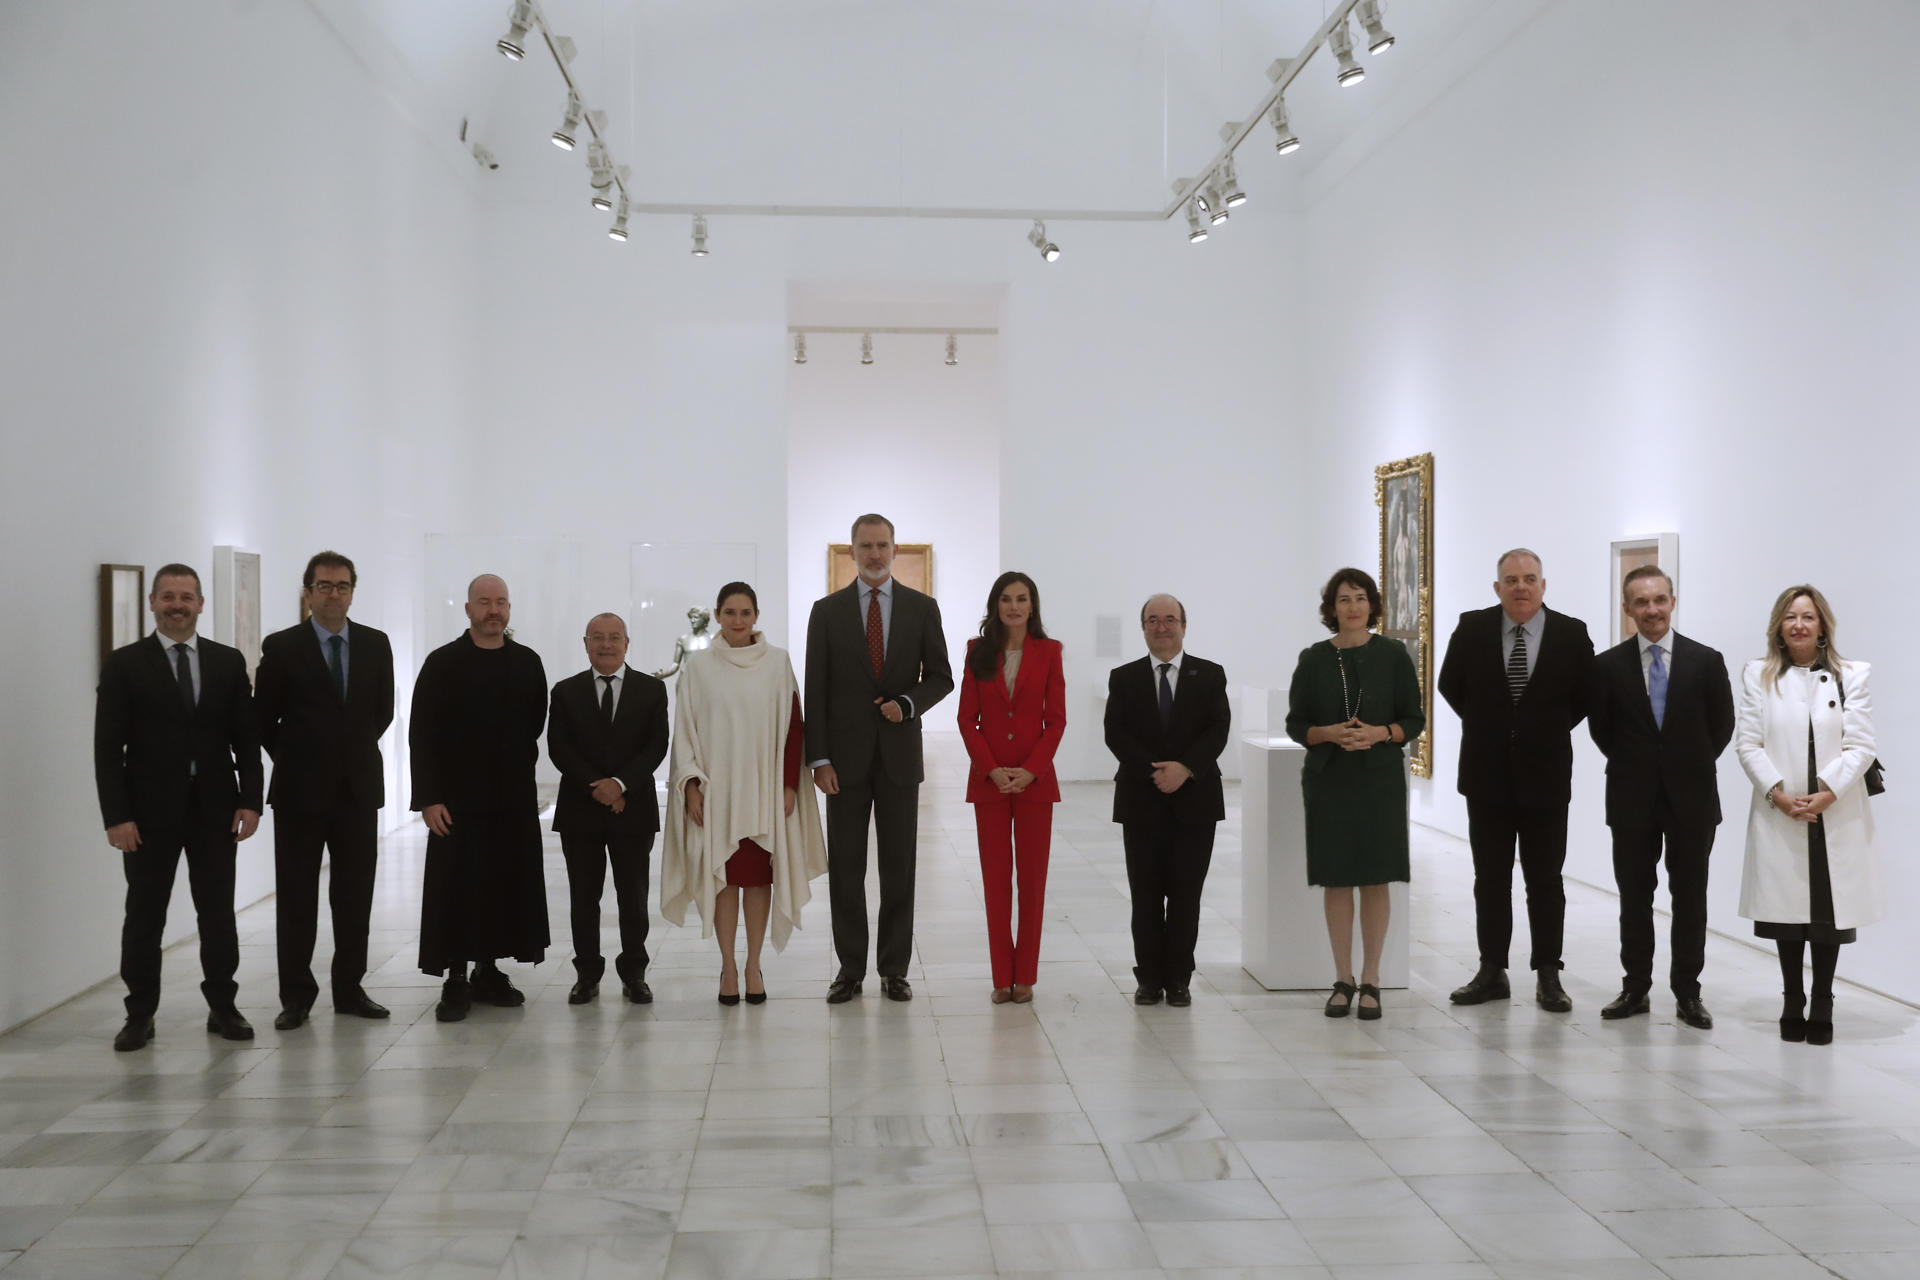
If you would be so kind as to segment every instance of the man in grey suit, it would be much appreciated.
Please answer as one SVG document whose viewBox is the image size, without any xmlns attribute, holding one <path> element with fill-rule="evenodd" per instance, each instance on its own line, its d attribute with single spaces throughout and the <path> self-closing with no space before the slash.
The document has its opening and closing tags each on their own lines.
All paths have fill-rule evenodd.
<svg viewBox="0 0 1920 1280">
<path fill-rule="evenodd" d="M 881 898 L 874 960 L 886 997 L 900 1002 L 912 999 L 906 972 L 911 958 L 918 791 L 923 776 L 921 718 L 954 688 L 938 607 L 931 597 L 893 581 L 894 526 L 884 515 L 866 514 L 855 520 L 849 540 L 858 575 L 854 583 L 815 602 L 809 619 L 805 679 L 805 748 L 817 784 L 827 798 L 829 888 L 838 971 L 827 996 L 828 1003 L 844 1003 L 860 992 L 867 965 L 868 939 L 865 886 L 869 816 L 876 834 Z"/>
</svg>

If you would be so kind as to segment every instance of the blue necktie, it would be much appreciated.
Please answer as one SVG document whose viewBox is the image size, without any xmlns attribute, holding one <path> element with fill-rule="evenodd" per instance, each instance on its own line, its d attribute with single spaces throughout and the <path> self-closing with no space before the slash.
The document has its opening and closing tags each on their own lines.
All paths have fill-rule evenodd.
<svg viewBox="0 0 1920 1280">
<path fill-rule="evenodd" d="M 344 702 L 346 698 L 346 678 L 343 663 L 344 638 L 339 635 L 333 635 L 328 638 L 329 653 L 328 660 L 331 677 L 337 696 Z"/>
<path fill-rule="evenodd" d="M 1663 727 L 1667 700 L 1668 674 L 1663 655 L 1663 647 L 1654 644 L 1651 648 L 1651 658 L 1648 676 L 1648 690 L 1654 718 L 1658 727 Z"/>
<path fill-rule="evenodd" d="M 1168 674 L 1171 664 L 1163 662 L 1159 664 L 1158 710 L 1164 727 L 1170 725 L 1173 697 Z"/>
</svg>

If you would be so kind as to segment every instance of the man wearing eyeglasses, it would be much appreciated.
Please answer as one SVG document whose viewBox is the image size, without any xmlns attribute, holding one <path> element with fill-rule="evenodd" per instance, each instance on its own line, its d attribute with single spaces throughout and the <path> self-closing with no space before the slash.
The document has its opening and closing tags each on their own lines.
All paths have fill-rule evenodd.
<svg viewBox="0 0 1920 1280">
<path fill-rule="evenodd" d="M 310 618 L 263 640 L 256 698 L 263 744 L 275 764 L 267 798 L 275 813 L 276 923 L 281 1010 L 273 1025 L 284 1032 L 302 1026 L 319 992 L 311 967 L 317 929 L 319 871 L 323 848 L 331 854 L 329 892 L 334 938 L 330 993 L 336 1013 L 383 1020 L 390 1014 L 363 991 L 377 853 L 377 815 L 384 802 L 384 769 L 379 740 L 393 720 L 395 692 L 391 645 L 385 633 L 347 619 L 358 577 L 352 561 L 340 553 L 324 550 L 310 558 L 303 578 L 303 599 Z"/>
</svg>

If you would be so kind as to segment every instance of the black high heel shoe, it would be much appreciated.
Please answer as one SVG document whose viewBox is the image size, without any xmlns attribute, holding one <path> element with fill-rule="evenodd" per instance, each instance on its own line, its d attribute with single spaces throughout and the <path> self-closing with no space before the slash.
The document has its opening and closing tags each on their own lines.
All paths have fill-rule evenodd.
<svg viewBox="0 0 1920 1280">
<path fill-rule="evenodd" d="M 1779 1020 L 1780 1036 L 1783 1041 L 1796 1043 L 1806 1041 L 1808 1037 L 1808 1025 L 1803 1013 L 1806 1002 L 1804 993 L 1785 993 L 1783 1003 L 1783 1013 Z"/>
<path fill-rule="evenodd" d="M 717 998 L 720 1005 L 730 1007 L 737 1006 L 740 1002 L 741 996 L 737 993 L 731 995 L 721 991 Z M 736 985 L 739 980 L 736 974 Z"/>
<path fill-rule="evenodd" d="M 1333 995 L 1329 997 L 1324 1007 L 1324 1015 L 1331 1018 L 1346 1017 L 1351 1012 L 1356 990 L 1355 986 L 1351 981 L 1337 981 L 1333 985 Z M 1341 1003 L 1335 1003 L 1342 997 L 1346 999 Z"/>
<path fill-rule="evenodd" d="M 764 987 L 764 978 L 762 974 L 762 990 L 759 992 L 745 991 L 744 996 L 747 1005 L 760 1005 L 765 1003 L 768 997 Z"/>
<path fill-rule="evenodd" d="M 1362 983 L 1357 987 L 1358 996 L 1371 997 L 1375 1003 L 1371 1006 L 1358 1004 L 1355 1000 L 1355 1016 L 1360 1020 L 1379 1020 L 1382 1015 L 1381 999 L 1379 988 L 1373 984 Z"/>
<path fill-rule="evenodd" d="M 1832 1011 L 1833 1005 L 1833 996 L 1829 993 L 1824 995 L 1815 994 L 1809 1008 L 1809 1016 L 1806 1023 L 1806 1043 L 1813 1045 L 1830 1045 L 1833 1039 Z"/>
</svg>

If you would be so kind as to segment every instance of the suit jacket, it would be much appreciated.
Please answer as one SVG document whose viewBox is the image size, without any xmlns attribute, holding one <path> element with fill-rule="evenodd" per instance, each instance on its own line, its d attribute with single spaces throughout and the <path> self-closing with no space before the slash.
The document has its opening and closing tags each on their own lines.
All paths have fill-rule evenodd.
<svg viewBox="0 0 1920 1280">
<path fill-rule="evenodd" d="M 94 752 L 97 790 L 105 827 L 135 820 L 143 829 L 143 838 L 158 830 L 179 830 L 188 821 L 190 792 L 197 780 L 206 809 L 262 809 L 262 771 L 259 734 L 243 655 L 238 650 L 201 636 L 196 643 L 200 661 L 200 692 L 192 710 L 185 705 L 168 652 L 157 633 L 112 652 L 103 668 L 97 691 Z"/>
<path fill-rule="evenodd" d="M 394 718 L 395 692 L 391 644 L 386 634 L 356 621 L 348 623 L 347 694 L 344 703 L 336 693 L 327 661 L 311 622 L 304 622 L 264 638 L 255 699 L 262 744 L 274 763 L 267 799 L 275 808 L 316 814 L 331 809 L 345 791 L 354 807 L 377 809 L 384 805 L 384 769 L 379 740 Z"/>
<path fill-rule="evenodd" d="M 669 743 L 668 698 L 663 681 L 628 666 L 611 725 L 600 710 L 599 696 L 603 688 L 591 667 L 553 685 L 547 725 L 548 755 L 562 774 L 553 823 L 554 831 L 574 833 L 616 832 L 651 833 L 659 830 L 659 814 L 652 774 L 667 754 Z M 626 809 L 619 815 L 592 797 L 591 783 L 613 776 L 626 785 Z"/>
<path fill-rule="evenodd" d="M 1025 643 L 1011 694 L 1006 687 L 1004 653 L 997 659 L 994 675 L 985 681 L 974 676 L 970 661 L 962 668 L 958 722 L 971 762 L 965 799 L 971 803 L 1002 798 L 987 776 L 996 767 L 1019 767 L 1036 775 L 1023 794 L 1057 804 L 1061 798 L 1053 760 L 1066 726 L 1062 643 L 1049 639 L 1029 638 Z M 982 640 L 969 641 L 969 656 Z"/>
<path fill-rule="evenodd" d="M 1671 658 L 1664 723 L 1656 725 L 1643 673 L 1637 635 L 1604 652 L 1595 660 L 1588 725 L 1592 739 L 1606 758 L 1606 821 L 1611 828 L 1652 826 L 1656 798 L 1663 789 L 1676 818 L 1689 825 L 1715 826 L 1723 819 L 1714 764 L 1734 736 L 1735 712 L 1729 676 L 1721 653 L 1671 631 Z"/>
<path fill-rule="evenodd" d="M 873 675 L 859 598 L 860 578 L 814 603 L 809 619 L 805 679 L 805 747 L 807 762 L 830 761 L 842 782 L 864 783 L 875 771 L 893 782 L 918 784 L 924 776 L 920 719 L 955 688 L 937 603 L 931 597 L 894 582 L 890 637 L 878 681 Z M 894 699 L 905 696 L 912 710 L 897 724 L 885 720 L 875 703 L 876 698 Z"/>
<path fill-rule="evenodd" d="M 1502 606 L 1463 612 L 1450 640 L 1438 678 L 1438 691 L 1460 718 L 1462 729 L 1457 791 L 1473 800 L 1535 808 L 1569 804 L 1571 795 L 1572 731 L 1587 714 L 1594 649 L 1583 621 L 1548 609 L 1533 674 L 1519 702 L 1512 700 L 1507 681 Z"/>
<path fill-rule="evenodd" d="M 1185 822 L 1222 821 L 1225 813 L 1219 758 L 1228 744 L 1231 714 L 1224 669 L 1217 664 L 1183 653 L 1178 672 L 1170 721 L 1165 727 L 1161 723 L 1153 659 L 1148 656 L 1111 670 L 1104 722 L 1105 743 L 1117 759 L 1113 813 L 1114 822 L 1152 821 L 1170 816 Z M 1161 793 L 1152 781 L 1153 761 L 1182 762 L 1194 775 L 1172 794 Z"/>
</svg>

